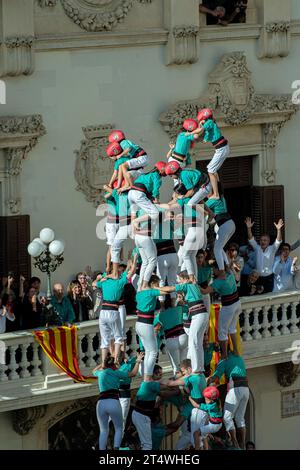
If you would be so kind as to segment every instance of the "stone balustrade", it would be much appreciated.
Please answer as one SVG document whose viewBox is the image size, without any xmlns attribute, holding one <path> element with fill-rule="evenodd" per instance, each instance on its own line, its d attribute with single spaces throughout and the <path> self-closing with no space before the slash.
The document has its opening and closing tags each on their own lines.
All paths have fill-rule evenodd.
<svg viewBox="0 0 300 470">
<path fill-rule="evenodd" d="M 97 384 L 77 384 L 65 374 L 59 371 L 48 359 L 43 352 L 30 331 L 19 331 L 0 335 L 0 411 L 46 403 L 70 399 L 71 395 L 79 398 L 98 394 Z M 248 368 L 256 367 L 290 361 L 292 353 L 296 348 L 294 342 L 299 338 L 300 322 L 300 290 L 282 294 L 267 294 L 259 296 L 242 298 L 242 312 L 240 316 L 240 331 L 242 342 L 242 352 Z M 98 320 L 78 324 L 78 359 L 79 367 L 83 375 L 90 375 L 92 370 L 99 362 L 101 354 Z M 128 316 L 127 320 L 128 332 L 128 343 L 130 348 L 134 351 L 138 348 L 135 330 L 136 316 Z M 172 372 L 167 354 L 160 354 L 160 363 L 166 373 Z"/>
</svg>

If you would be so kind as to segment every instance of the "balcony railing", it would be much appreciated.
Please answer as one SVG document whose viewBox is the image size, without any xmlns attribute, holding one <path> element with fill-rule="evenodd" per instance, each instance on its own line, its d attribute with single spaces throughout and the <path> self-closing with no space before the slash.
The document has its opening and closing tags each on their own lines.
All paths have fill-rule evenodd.
<svg viewBox="0 0 300 470">
<path fill-rule="evenodd" d="M 45 355 L 30 331 L 19 331 L 0 335 L 0 411 L 46 403 L 67 400 L 73 397 L 93 396 L 98 393 L 97 384 L 76 384 L 65 374 L 60 372 L 49 360 Z M 300 291 L 293 291 L 282 294 L 268 294 L 242 298 L 242 313 L 240 317 L 240 330 L 242 342 L 242 351 L 248 368 L 290 361 L 292 353 L 296 348 L 293 344 L 295 340 L 299 338 L 300 324 Z M 84 375 L 89 375 L 91 371 L 98 363 L 101 356 L 98 320 L 78 324 L 78 360 L 80 369 Z M 136 316 L 128 316 L 127 324 L 131 339 L 130 347 L 133 351 L 138 348 L 136 340 L 135 326 Z M 167 355 L 160 355 L 160 362 L 166 373 L 172 372 Z"/>
</svg>

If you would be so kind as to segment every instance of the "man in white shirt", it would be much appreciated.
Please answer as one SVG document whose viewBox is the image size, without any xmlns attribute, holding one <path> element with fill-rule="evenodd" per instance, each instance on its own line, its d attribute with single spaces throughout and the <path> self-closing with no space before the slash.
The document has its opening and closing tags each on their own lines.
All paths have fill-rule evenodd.
<svg viewBox="0 0 300 470">
<path fill-rule="evenodd" d="M 294 289 L 294 277 L 298 266 L 296 266 L 298 258 L 296 257 L 293 259 L 289 256 L 291 251 L 291 246 L 287 243 L 282 243 L 280 247 L 280 255 L 276 257 L 273 268 L 274 278 L 274 287 L 273 292 L 282 292 Z"/>
<path fill-rule="evenodd" d="M 274 244 L 270 245 L 270 239 L 269 235 L 265 234 L 261 235 L 259 245 L 255 240 L 252 233 L 252 229 L 254 222 L 248 217 L 245 221 L 247 228 L 249 243 L 253 248 L 255 252 L 256 256 L 256 269 L 260 275 L 260 283 L 264 288 L 264 293 L 268 293 L 273 291 L 274 279 L 273 268 L 275 256 L 278 249 L 282 241 L 282 235 L 281 230 L 284 224 L 282 219 L 279 220 L 277 224 L 275 222 L 274 224 L 277 230 L 277 236 Z"/>
</svg>

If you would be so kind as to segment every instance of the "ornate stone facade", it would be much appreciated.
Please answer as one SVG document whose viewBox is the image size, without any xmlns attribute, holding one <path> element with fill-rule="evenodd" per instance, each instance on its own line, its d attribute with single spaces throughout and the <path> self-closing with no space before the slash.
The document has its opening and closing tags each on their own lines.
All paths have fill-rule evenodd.
<svg viewBox="0 0 300 470">
<path fill-rule="evenodd" d="M 13 36 L 11 37 L 6 37 L 1 46 L 0 73 L 0 77 L 7 76 L 30 75 L 34 70 L 34 46 L 35 38 L 32 36 Z"/>
<path fill-rule="evenodd" d="M 40 419 L 44 417 L 47 411 L 47 405 L 43 405 L 41 406 L 37 406 L 13 411 L 13 428 L 15 432 L 22 436 L 27 435 L 34 427 Z"/>
<path fill-rule="evenodd" d="M 102 188 L 109 180 L 113 170 L 113 162 L 105 155 L 105 149 L 108 144 L 108 136 L 114 127 L 114 126 L 110 124 L 105 125 L 89 126 L 82 129 L 86 139 L 81 141 L 81 145 L 80 150 L 75 151 L 76 156 L 75 175 L 76 182 L 78 183 L 76 190 L 83 192 L 85 195 L 87 200 L 92 203 L 96 207 L 103 201 L 102 192 Z"/>
<path fill-rule="evenodd" d="M 287 362 L 285 363 L 277 364 L 276 366 L 278 383 L 283 387 L 288 387 L 292 385 L 297 379 L 300 373 L 300 366 L 299 364 L 297 365 L 291 362 Z"/>
<path fill-rule="evenodd" d="M 98 400 L 98 396 L 94 397 L 92 397 L 80 399 L 72 402 L 66 406 L 64 406 L 46 421 L 46 425 L 47 429 L 51 428 L 54 425 L 61 420 L 65 418 L 75 412 L 81 409 L 89 407 L 93 409 L 95 408 L 97 400 Z"/>
<path fill-rule="evenodd" d="M 173 64 L 180 65 L 187 64 L 191 64 L 197 62 L 198 58 L 199 42 L 199 28 L 196 26 L 176 26 L 169 34 L 168 52 L 167 65 Z"/>
<path fill-rule="evenodd" d="M 160 116 L 160 122 L 173 140 L 178 133 L 186 116 L 196 117 L 198 110 L 204 107 L 211 107 L 221 127 L 234 127 L 258 124 L 263 125 L 262 139 L 260 143 L 264 156 L 261 168 L 261 176 L 266 180 L 267 184 L 274 184 L 276 175 L 275 150 L 278 135 L 282 127 L 291 117 L 297 111 L 298 107 L 292 103 L 291 95 L 285 94 L 280 95 L 262 94 L 256 93 L 251 81 L 251 73 L 247 65 L 246 58 L 243 52 L 234 52 L 223 56 L 220 62 L 208 77 L 208 89 L 199 99 L 195 100 L 180 102 L 172 106 Z M 197 147 L 193 152 L 197 152 Z"/>
<path fill-rule="evenodd" d="M 27 116 L 12 116 L 0 118 L 0 149 L 2 149 L 2 162 L 0 158 L 0 168 L 6 177 L 4 181 L 5 205 L 7 215 L 16 215 L 20 213 L 21 209 L 21 188 L 20 177 L 22 169 L 22 163 L 37 142 L 39 137 L 45 134 L 46 130 L 43 124 L 43 120 L 41 115 L 31 115 Z"/>
<path fill-rule="evenodd" d="M 110 31 L 119 23 L 123 21 L 133 6 L 135 0 L 61 0 L 62 5 L 66 13 L 72 21 L 85 30 L 94 32 L 99 31 Z"/>
</svg>

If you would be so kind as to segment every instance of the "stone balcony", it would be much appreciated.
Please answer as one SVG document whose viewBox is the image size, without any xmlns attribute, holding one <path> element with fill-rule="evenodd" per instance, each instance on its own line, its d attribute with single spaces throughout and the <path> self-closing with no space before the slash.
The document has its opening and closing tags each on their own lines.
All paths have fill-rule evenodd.
<svg viewBox="0 0 300 470">
<path fill-rule="evenodd" d="M 17 332 L 0 335 L 1 347 L 6 349 L 7 365 L 0 364 L 0 412 L 88 397 L 98 395 L 97 383 L 89 384 L 80 384 L 76 383 L 64 373 L 60 373 L 56 367 L 52 365 L 39 346 L 30 331 L 17 331 Z M 240 318 L 242 345 L 242 351 L 248 369 L 291 361 L 292 352 L 296 350 L 295 341 L 299 339 L 300 323 L 300 291 L 294 291 L 283 294 L 269 294 L 253 297 L 246 297 L 242 299 L 242 305 L 243 311 Z M 78 356 L 80 370 L 85 375 L 89 375 L 98 362 L 100 353 L 99 346 L 99 335 L 98 320 L 78 324 Z M 132 336 L 132 342 L 129 347 L 134 350 L 137 346 L 135 331 L 135 316 L 128 316 L 127 324 Z M 160 354 L 160 362 L 166 374 L 171 374 L 171 369 L 167 354 Z M 136 378 L 133 383 L 133 389 L 138 385 L 140 378 Z"/>
</svg>

